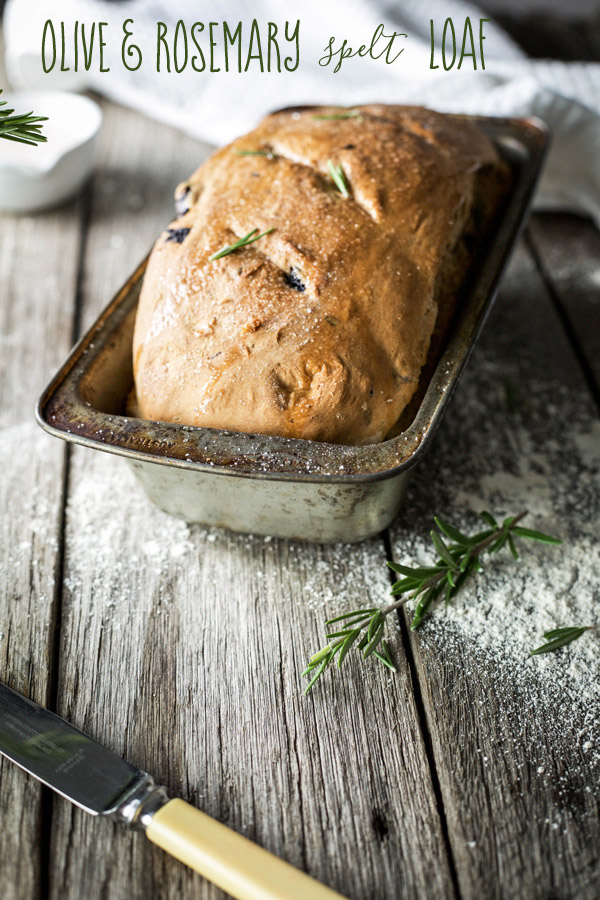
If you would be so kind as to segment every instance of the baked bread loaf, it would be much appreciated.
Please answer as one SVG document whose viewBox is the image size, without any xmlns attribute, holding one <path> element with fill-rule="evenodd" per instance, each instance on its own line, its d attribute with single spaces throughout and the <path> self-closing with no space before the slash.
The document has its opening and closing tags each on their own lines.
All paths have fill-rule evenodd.
<svg viewBox="0 0 600 900">
<path fill-rule="evenodd" d="M 159 238 L 151 254 L 141 294 L 134 336 L 134 373 L 139 415 L 148 419 L 338 443 L 363 444 L 384 440 L 415 393 L 440 312 L 447 321 L 460 282 L 464 280 L 475 239 L 486 230 L 509 184 L 509 172 L 490 141 L 468 120 L 413 107 L 370 105 L 347 111 L 336 108 L 311 108 L 279 112 L 267 117 L 256 129 L 215 153 L 176 193 L 178 217 Z M 253 231 L 267 235 L 215 260 L 210 256 Z"/>
</svg>

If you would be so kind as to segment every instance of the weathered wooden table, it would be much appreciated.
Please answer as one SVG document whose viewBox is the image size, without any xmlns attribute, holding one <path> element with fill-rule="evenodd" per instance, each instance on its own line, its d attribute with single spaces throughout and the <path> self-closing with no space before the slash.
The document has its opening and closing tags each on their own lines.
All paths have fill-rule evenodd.
<svg viewBox="0 0 600 900">
<path fill-rule="evenodd" d="M 512 264 L 491 318 L 431 453 L 413 478 L 405 510 L 389 533 L 361 545 L 334 547 L 307 545 L 204 530 L 171 520 L 151 506 L 120 460 L 47 438 L 33 422 L 33 404 L 49 377 L 170 219 L 172 187 L 199 164 L 208 147 L 108 103 L 98 172 L 83 196 L 61 210 L 29 218 L 4 218 L 0 225 L 1 292 L 0 672 L 5 681 L 73 721 L 204 810 L 355 900 L 522 898 L 596 900 L 600 895 L 600 830 L 597 756 L 581 751 L 581 723 L 569 705 L 512 676 L 465 637 L 448 643 L 440 629 L 410 634 L 403 618 L 393 639 L 399 674 L 349 658 L 345 678 L 325 677 L 306 699 L 299 676 L 307 656 L 321 644 L 325 615 L 386 599 L 386 558 L 411 556 L 415 535 L 427 535 L 434 514 L 453 516 L 466 481 L 478 500 L 494 502 L 492 474 L 499 469 L 518 481 L 524 459 L 575 418 L 591 422 L 597 417 L 600 379 L 600 236 L 590 223 L 566 216 L 536 217 Z M 9 764 L 0 768 L 0 899 L 5 900 L 216 898 L 222 894 L 147 843 L 143 837 L 87 817 Z M 598 484 L 581 507 L 563 502 L 559 532 L 569 535 L 598 515 Z M 536 480 L 531 479 L 531 509 L 536 510 Z M 518 401 L 507 403 L 507 383 Z"/>
</svg>

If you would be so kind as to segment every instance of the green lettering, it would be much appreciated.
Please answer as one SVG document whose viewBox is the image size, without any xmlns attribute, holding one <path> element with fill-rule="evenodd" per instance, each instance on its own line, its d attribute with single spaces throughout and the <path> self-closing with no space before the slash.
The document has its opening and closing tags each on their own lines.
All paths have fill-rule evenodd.
<svg viewBox="0 0 600 900">
<path fill-rule="evenodd" d="M 460 71 L 464 58 L 471 57 L 473 61 L 473 66 L 474 70 L 477 70 L 477 65 L 473 33 L 470 18 L 466 16 L 460 59 L 457 67 Z M 466 52 L 467 33 L 470 36 L 471 52 Z"/>
<path fill-rule="evenodd" d="M 108 22 L 99 22 L 98 25 L 99 38 L 100 52 L 100 66 L 99 70 L 102 74 L 110 71 L 110 67 L 104 67 L 104 51 L 106 46 L 106 42 L 104 38 L 103 29 L 108 26 Z"/>
<path fill-rule="evenodd" d="M 78 73 L 78 63 L 79 49 L 78 45 L 79 41 L 79 34 L 78 36 L 79 28 L 79 22 L 76 20 L 74 24 L 74 71 Z"/>
<path fill-rule="evenodd" d="M 188 43 L 187 34 L 184 21 L 180 19 L 177 23 L 175 28 L 173 49 L 174 57 L 174 67 L 176 72 L 180 73 L 187 67 L 188 59 Z M 182 33 L 183 37 L 184 55 L 183 63 L 179 66 L 178 57 L 179 40 Z"/>
<path fill-rule="evenodd" d="M 65 26 L 64 21 L 61 21 L 61 62 L 60 71 L 63 72 L 70 71 L 70 67 L 65 67 L 65 47 L 66 43 L 65 34 Z"/>
<path fill-rule="evenodd" d="M 95 29 L 96 23 L 92 22 L 89 43 L 89 48 L 86 43 L 85 26 L 83 22 L 81 26 L 81 35 L 84 65 L 85 70 L 89 71 L 91 67 L 93 58 L 93 50 L 95 34 Z"/>
<path fill-rule="evenodd" d="M 224 44 L 225 66 L 227 72 L 230 72 L 229 61 L 228 44 L 232 46 L 232 48 L 237 41 L 237 72 L 241 74 L 242 68 L 241 46 L 242 24 L 240 21 L 232 35 L 227 22 L 223 21 Z"/>
<path fill-rule="evenodd" d="M 485 67 L 483 45 L 483 41 L 486 39 L 483 33 L 483 23 L 491 21 L 489 19 L 480 19 L 479 37 L 480 39 L 480 51 L 482 68 L 485 72 Z"/>
<path fill-rule="evenodd" d="M 206 61 L 202 50 L 195 35 L 196 27 L 200 32 L 204 30 L 204 24 L 200 22 L 196 22 L 192 27 L 191 32 L 192 41 L 198 51 L 201 62 L 201 66 L 199 68 L 196 64 L 198 56 L 193 56 L 191 60 L 191 64 L 194 71 L 199 72 L 203 72 L 206 67 Z"/>
<path fill-rule="evenodd" d="M 157 22 L 157 72 L 161 72 L 161 44 L 164 49 L 166 56 L 166 64 L 167 72 L 171 73 L 170 62 L 170 58 L 168 45 L 166 41 L 167 25 L 162 22 Z"/>
<path fill-rule="evenodd" d="M 434 23 L 432 18 L 430 21 L 431 45 L 430 69 L 440 69 L 438 64 L 434 65 L 435 40 L 434 35 Z"/>
<path fill-rule="evenodd" d="M 400 50 L 392 59 L 390 56 L 394 42 L 397 37 L 403 37 L 407 38 L 409 36 L 405 33 L 394 32 L 389 38 L 389 41 L 386 52 L 385 57 L 386 64 L 393 64 L 399 57 L 404 51 L 404 48 L 400 49 Z"/>
<path fill-rule="evenodd" d="M 260 38 L 260 33 L 258 23 L 256 19 L 252 20 L 248 49 L 248 54 L 244 71 L 247 72 L 250 65 L 251 61 L 255 60 L 259 61 L 261 72 L 264 72 L 264 66 Z M 255 41 L 257 45 L 257 52 L 253 53 L 253 51 Z"/>
<path fill-rule="evenodd" d="M 57 57 L 56 38 L 54 27 L 51 20 L 47 20 L 44 25 L 42 36 L 42 63 L 44 72 L 49 73 L 55 66 Z M 47 36 L 49 29 L 51 33 L 52 43 L 52 62 L 48 67 L 46 60 L 46 44 Z"/>
<path fill-rule="evenodd" d="M 130 18 L 124 21 L 123 27 L 124 35 L 122 46 L 122 59 L 124 67 L 130 71 L 137 71 L 142 63 L 142 54 L 139 47 L 127 39 L 132 36 L 132 31 L 128 27 L 129 24 L 133 24 L 133 20 Z M 137 63 L 128 64 L 127 58 L 132 58 L 137 59 Z"/>
<path fill-rule="evenodd" d="M 210 58 L 211 62 L 210 67 L 210 72 L 215 73 L 220 72 L 220 67 L 214 67 L 214 51 L 217 44 L 213 34 L 214 30 L 220 24 L 216 22 L 210 22 L 209 25 Z"/>
<path fill-rule="evenodd" d="M 323 66 L 327 66 L 331 61 L 333 57 L 334 52 L 333 47 L 335 40 L 335 36 L 332 36 L 329 41 L 325 49 L 327 51 L 327 54 L 319 59 L 319 65 Z M 287 29 L 287 22 L 286 27 Z"/>
<path fill-rule="evenodd" d="M 445 70 L 447 71 L 453 67 L 456 59 L 456 36 L 453 22 L 451 18 L 447 18 L 444 25 L 442 40 L 442 62 Z M 450 26 L 452 35 L 452 44 L 453 54 L 451 63 L 447 66 L 446 55 L 446 38 L 448 26 Z"/>
<path fill-rule="evenodd" d="M 300 45 L 299 40 L 300 20 L 297 20 L 294 30 L 290 36 L 288 33 L 288 27 L 289 23 L 286 20 L 285 27 L 285 40 L 290 42 L 294 41 L 296 45 L 295 52 L 295 57 L 286 57 L 284 60 L 284 66 L 286 70 L 291 72 L 296 70 L 298 67 L 300 59 Z M 333 39 L 333 37 L 330 42 L 330 46 Z"/>
<path fill-rule="evenodd" d="M 281 65 L 279 47 L 276 39 L 277 31 L 277 24 L 270 22 L 268 24 L 268 43 L 267 66 L 268 73 L 272 71 L 271 64 L 272 44 L 274 47 L 277 60 L 277 72 L 281 72 Z"/>
</svg>

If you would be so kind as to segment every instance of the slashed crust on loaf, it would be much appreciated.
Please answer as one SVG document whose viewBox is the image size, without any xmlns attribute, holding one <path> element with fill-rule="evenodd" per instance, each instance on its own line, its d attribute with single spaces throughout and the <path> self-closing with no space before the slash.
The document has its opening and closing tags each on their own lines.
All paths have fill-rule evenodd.
<svg viewBox="0 0 600 900">
<path fill-rule="evenodd" d="M 340 111 L 327 108 L 282 112 L 267 117 L 258 128 L 215 153 L 176 193 L 182 214 L 158 240 L 151 255 L 141 294 L 134 336 L 134 373 L 140 416 L 150 419 L 339 443 L 362 444 L 380 441 L 389 433 L 414 394 L 435 327 L 439 302 L 452 303 L 457 283 L 466 273 L 465 236 L 486 227 L 508 182 L 508 174 L 491 142 L 469 121 L 415 107 L 372 105 L 361 107 L 349 119 L 315 118 Z M 272 233 L 216 262 L 208 257 L 255 228 Z M 328 160 L 341 165 L 351 195 L 346 200 L 328 175 Z M 270 155 L 242 155 L 258 149 Z"/>
</svg>

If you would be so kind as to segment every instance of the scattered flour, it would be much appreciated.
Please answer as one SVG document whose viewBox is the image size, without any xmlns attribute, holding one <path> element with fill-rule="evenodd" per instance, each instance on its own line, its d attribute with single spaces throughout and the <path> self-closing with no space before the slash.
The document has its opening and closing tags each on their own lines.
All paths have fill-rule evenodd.
<svg viewBox="0 0 600 900">
<path fill-rule="evenodd" d="M 475 513 L 486 507 L 499 517 L 529 509 L 528 524 L 561 537 L 565 545 L 559 549 L 521 540 L 521 562 L 515 563 L 506 551 L 484 560 L 484 569 L 447 608 L 437 607 L 419 633 L 424 647 L 473 661 L 465 677 L 477 678 L 485 670 L 499 710 L 514 715 L 514 693 L 522 691 L 524 732 L 533 706 L 557 711 L 554 724 L 556 742 L 568 733 L 589 764 L 600 765 L 600 556 L 597 539 L 600 516 L 600 427 L 585 408 L 572 403 L 572 394 L 554 387 L 544 409 L 544 386 L 535 386 L 540 406 L 516 417 L 509 411 L 489 422 L 488 404 L 501 389 L 494 367 L 479 366 L 479 388 L 462 405 L 456 402 L 431 454 L 422 461 L 409 490 L 405 506 L 392 531 L 395 558 L 400 561 L 430 561 L 429 531 L 436 511 L 467 531 L 480 527 Z M 319 548 L 189 526 L 160 512 L 147 499 L 126 466 L 108 456 L 78 449 L 73 456 L 66 533 L 65 582 L 69 605 L 88 597 L 90 618 L 98 613 L 93 604 L 94 586 L 100 579 L 107 608 L 115 608 L 115 627 L 124 627 L 132 617 L 145 618 L 157 602 L 140 595 L 140 587 L 160 600 L 161 614 L 168 615 L 173 596 L 172 574 L 201 587 L 202 594 L 223 595 L 223 572 L 240 573 L 248 585 L 249 598 L 267 596 L 279 603 L 302 603 L 313 615 L 315 633 L 321 633 L 325 614 L 385 601 L 390 589 L 378 541 L 357 545 Z M 0 459 L 5 471 L 34 464 L 42 473 L 34 493 L 19 500 L 19 517 L 27 516 L 28 526 L 14 541 L 15 501 L 7 480 L 2 487 L 5 510 L 1 525 L 5 548 L 4 565 L 23 580 L 42 554 L 56 552 L 56 494 L 51 466 L 44 476 L 44 460 L 60 446 L 31 425 L 3 430 L 0 442 Z M 557 653 L 531 658 L 528 652 L 543 642 L 543 632 L 556 627 L 581 624 L 592 627 L 577 641 Z M 548 410 L 561 421 L 568 406 L 569 429 L 548 428 Z M 469 453 L 459 434 L 477 434 L 478 445 Z M 274 578 L 264 579 L 265 561 L 277 558 L 277 566 L 269 565 Z M 39 588 L 45 598 L 53 588 L 50 575 Z M 545 758 L 535 770 L 540 778 L 548 777 Z M 204 561 L 207 557 L 216 563 L 214 574 Z"/>
<path fill-rule="evenodd" d="M 503 402 L 503 380 L 497 367 L 480 359 L 475 377 L 466 377 L 460 403 L 456 401 L 432 453 L 424 460 L 409 490 L 406 505 L 393 532 L 394 556 L 399 561 L 432 561 L 429 531 L 437 513 L 468 533 L 485 527 L 476 514 L 486 508 L 499 518 L 529 510 L 524 524 L 563 539 L 563 547 L 553 547 L 526 540 L 517 542 L 522 559 L 515 563 L 507 548 L 495 555 L 482 557 L 483 571 L 473 578 L 448 606 L 439 605 L 419 630 L 425 651 L 460 658 L 471 679 L 480 679 L 500 716 L 518 718 L 524 734 L 538 731 L 527 749 L 535 763 L 537 742 L 586 755 L 585 772 L 591 766 L 600 771 L 600 425 L 588 400 L 563 385 L 544 382 L 521 386 L 517 411 Z M 573 624 L 591 627 L 582 637 L 557 652 L 531 657 L 530 651 L 544 643 L 544 631 Z M 472 446 L 466 446 L 466 434 L 472 435 Z M 538 776 L 549 777 L 542 764 Z M 549 755 L 538 747 L 543 762 Z"/>
</svg>

